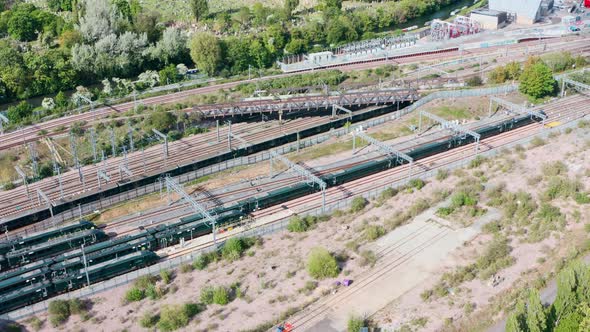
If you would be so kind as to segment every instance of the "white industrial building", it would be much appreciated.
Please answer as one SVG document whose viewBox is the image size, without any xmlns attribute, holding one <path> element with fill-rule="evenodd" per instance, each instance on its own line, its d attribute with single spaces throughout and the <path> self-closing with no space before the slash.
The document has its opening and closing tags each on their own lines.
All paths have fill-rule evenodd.
<svg viewBox="0 0 590 332">
<path fill-rule="evenodd" d="M 507 12 L 517 24 L 530 25 L 535 23 L 553 7 L 553 0 L 489 0 L 489 9 L 495 11 Z"/>
<path fill-rule="evenodd" d="M 496 30 L 501 27 L 506 23 L 507 19 L 507 13 L 503 11 L 488 10 L 485 9 L 481 10 L 475 10 L 471 12 L 470 16 L 473 20 L 478 22 L 484 30 Z"/>
</svg>

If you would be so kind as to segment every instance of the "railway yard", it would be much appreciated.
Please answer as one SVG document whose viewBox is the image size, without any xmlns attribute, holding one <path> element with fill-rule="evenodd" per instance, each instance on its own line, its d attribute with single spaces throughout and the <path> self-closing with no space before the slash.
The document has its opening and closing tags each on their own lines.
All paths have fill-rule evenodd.
<svg viewBox="0 0 590 332">
<path fill-rule="evenodd" d="M 520 92 L 515 81 L 495 85 L 485 80 L 491 72 L 511 62 L 534 66 L 536 57 L 555 52 L 590 59 L 590 39 L 585 33 L 558 37 L 522 37 L 515 44 L 466 49 L 455 47 L 409 55 L 339 64 L 336 69 L 353 73 L 393 64 L 388 81 L 354 83 L 323 91 L 184 107 L 177 112 L 198 114 L 206 131 L 169 142 L 167 136 L 154 129 L 165 140 L 140 151 L 125 141 L 122 154 L 100 152 L 93 164 L 61 170 L 59 174 L 0 192 L 0 316 L 6 323 L 15 321 L 29 329 L 39 320 L 43 330 L 154 331 L 157 322 L 180 313 L 187 317 L 182 329 L 192 331 L 346 331 L 353 319 L 385 331 L 480 331 L 503 319 L 525 289 L 555 276 L 555 263 L 586 253 L 589 210 L 590 87 L 576 77 L 590 78 L 587 68 L 572 68 L 554 74 L 554 95 L 536 100 Z M 24 152 L 26 144 L 51 138 L 65 146 L 68 138 L 62 131 L 83 122 L 82 131 L 108 120 L 127 117 L 138 104 L 130 102 L 54 119 L 0 135 L 0 153 Z M 142 105 L 191 104 L 192 97 L 237 87 L 241 82 L 229 82 L 143 99 Z M 58 324 L 52 322 L 52 301 L 81 299 L 84 308 Z M 332 261 L 320 267 L 321 275 L 313 275 L 312 256 L 323 249 Z M 258 79 L 267 80 L 301 74 L 293 72 Z M 466 84 L 476 77 L 482 80 L 477 87 Z M 559 193 L 556 182 L 572 191 Z M 500 246 L 503 257 L 491 257 Z M 430 98 L 432 93 L 451 97 Z M 77 159 L 74 147 L 67 153 Z"/>
</svg>

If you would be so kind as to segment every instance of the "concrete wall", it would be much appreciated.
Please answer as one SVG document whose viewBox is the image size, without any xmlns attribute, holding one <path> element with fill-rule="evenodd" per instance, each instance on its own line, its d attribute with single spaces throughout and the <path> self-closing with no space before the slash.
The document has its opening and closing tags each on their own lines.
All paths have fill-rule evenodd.
<svg viewBox="0 0 590 332">
<path fill-rule="evenodd" d="M 498 20 L 499 20 L 497 16 L 486 15 L 474 13 L 473 12 L 470 16 L 472 19 L 480 23 L 483 29 L 488 30 L 497 30 L 498 28 Z"/>
</svg>

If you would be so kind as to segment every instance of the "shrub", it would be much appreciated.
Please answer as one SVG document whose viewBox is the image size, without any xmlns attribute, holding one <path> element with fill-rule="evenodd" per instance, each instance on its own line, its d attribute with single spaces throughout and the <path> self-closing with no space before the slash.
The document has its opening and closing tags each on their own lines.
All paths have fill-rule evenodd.
<svg viewBox="0 0 590 332">
<path fill-rule="evenodd" d="M 363 318 L 358 316 L 353 315 L 349 317 L 347 324 L 347 331 L 350 332 L 358 332 L 362 330 L 360 329 L 366 326 L 365 318 L 364 320 Z"/>
<path fill-rule="evenodd" d="M 159 316 L 146 312 L 141 317 L 139 322 L 141 327 L 146 328 L 150 328 L 155 327 L 159 320 Z"/>
<path fill-rule="evenodd" d="M 480 166 L 484 163 L 486 159 L 483 157 L 479 155 L 477 157 L 470 161 L 469 168 L 476 168 Z"/>
<path fill-rule="evenodd" d="M 50 320 L 53 326 L 56 327 L 60 325 L 68 319 L 71 313 L 70 312 L 69 302 L 65 300 L 54 300 L 49 302 L 48 311 L 50 316 Z"/>
<path fill-rule="evenodd" d="M 228 292 L 226 288 L 222 286 L 219 286 L 214 289 L 213 296 L 213 303 L 221 305 L 225 305 L 229 303 L 229 296 Z"/>
<path fill-rule="evenodd" d="M 132 302 L 141 301 L 144 297 L 145 299 L 145 294 L 144 290 L 140 289 L 137 287 L 131 287 L 125 294 L 125 300 L 128 302 Z"/>
<path fill-rule="evenodd" d="M 206 268 L 208 266 L 209 262 L 209 256 L 202 254 L 201 253 L 193 262 L 193 268 L 197 269 L 198 270 L 202 270 Z"/>
<path fill-rule="evenodd" d="M 206 286 L 202 288 L 200 292 L 200 301 L 205 304 L 211 304 L 213 303 L 214 289 L 212 286 Z"/>
<path fill-rule="evenodd" d="M 363 250 L 360 255 L 361 259 L 359 263 L 360 266 L 365 266 L 369 265 L 370 267 L 374 266 L 377 260 L 377 256 L 376 255 L 373 251 L 369 250 Z"/>
<path fill-rule="evenodd" d="M 180 266 L 180 272 L 183 273 L 189 273 L 193 271 L 193 266 L 190 264 L 184 264 Z"/>
<path fill-rule="evenodd" d="M 466 80 L 466 84 L 471 87 L 477 86 L 481 86 L 483 83 L 483 81 L 480 76 L 474 76 Z"/>
<path fill-rule="evenodd" d="M 27 322 L 29 323 L 33 330 L 38 331 L 43 327 L 43 321 L 41 321 L 38 317 L 34 316 L 30 318 L 29 318 Z"/>
<path fill-rule="evenodd" d="M 307 270 L 311 277 L 317 279 L 323 279 L 337 276 L 339 272 L 338 266 L 335 258 L 325 249 L 320 247 L 319 247 L 317 247 L 312 249 L 308 257 Z"/>
<path fill-rule="evenodd" d="M 587 194 L 589 193 L 576 193 L 575 198 L 576 203 L 581 204 L 586 204 L 590 203 L 590 196 Z"/>
<path fill-rule="evenodd" d="M 287 228 L 289 232 L 304 232 L 308 230 L 309 226 L 304 219 L 298 216 L 294 216 L 290 218 Z"/>
<path fill-rule="evenodd" d="M 159 330 L 164 331 L 173 331 L 187 325 L 190 319 L 184 307 L 179 305 L 164 305 L 161 310 L 159 322 L 157 324 Z"/>
<path fill-rule="evenodd" d="M 156 280 L 157 282 L 157 277 L 150 275 L 146 275 L 140 277 L 136 279 L 135 283 L 135 287 L 140 288 L 138 289 L 144 290 L 149 286 L 155 284 Z"/>
<path fill-rule="evenodd" d="M 567 167 L 564 163 L 560 161 L 555 161 L 557 162 L 548 163 L 544 163 L 542 166 L 542 171 L 545 176 L 551 176 L 566 175 L 568 171 Z"/>
<path fill-rule="evenodd" d="M 408 186 L 412 188 L 417 188 L 415 189 L 420 190 L 425 186 L 425 182 L 421 179 L 418 179 L 416 178 L 417 179 L 413 179 L 408 182 Z"/>
<path fill-rule="evenodd" d="M 165 284 L 169 284 L 171 282 L 172 276 L 172 272 L 168 270 L 161 270 L 160 272 L 160 276 L 162 280 Z"/>
<path fill-rule="evenodd" d="M 145 295 L 152 300 L 155 300 L 159 299 L 164 295 L 162 289 L 152 284 L 150 284 L 145 290 Z"/>
<path fill-rule="evenodd" d="M 301 293 L 309 294 L 318 287 L 318 283 L 314 281 L 306 281 L 306 282 L 303 288 L 299 289 L 298 292 Z"/>
<path fill-rule="evenodd" d="M 381 192 L 380 196 L 379 197 L 380 200 L 383 201 L 387 200 L 397 195 L 398 191 L 399 190 L 390 187 Z"/>
<path fill-rule="evenodd" d="M 365 238 L 370 241 L 373 241 L 382 236 L 385 234 L 385 230 L 383 226 L 377 225 L 370 225 L 366 227 L 365 226 L 364 234 Z"/>
<path fill-rule="evenodd" d="M 87 310 L 87 303 L 77 298 L 69 300 L 69 310 L 71 314 L 75 314 L 77 315 L 85 313 Z"/>
<path fill-rule="evenodd" d="M 356 213 L 361 211 L 366 207 L 367 203 L 366 199 L 360 196 L 357 196 L 352 200 L 351 207 L 350 209 L 352 213 Z"/>
<path fill-rule="evenodd" d="M 542 139 L 538 137 L 535 137 L 535 138 L 531 140 L 530 145 L 533 148 L 542 146 L 546 144 L 546 142 Z"/>
<path fill-rule="evenodd" d="M 440 169 L 437 173 L 436 178 L 438 181 L 442 181 L 449 177 L 449 171 L 445 169 Z"/>
<path fill-rule="evenodd" d="M 229 261 L 234 261 L 240 258 L 243 252 L 246 248 L 241 238 L 234 237 L 226 241 L 222 249 L 222 257 Z"/>
</svg>

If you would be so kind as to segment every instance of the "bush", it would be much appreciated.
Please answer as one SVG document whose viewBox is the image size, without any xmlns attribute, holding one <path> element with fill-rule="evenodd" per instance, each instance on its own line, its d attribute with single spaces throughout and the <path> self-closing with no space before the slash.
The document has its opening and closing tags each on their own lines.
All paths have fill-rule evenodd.
<svg viewBox="0 0 590 332">
<path fill-rule="evenodd" d="M 159 320 L 159 315 L 154 315 L 148 312 L 147 312 L 145 313 L 144 313 L 139 322 L 141 327 L 146 328 L 150 328 L 155 327 Z"/>
<path fill-rule="evenodd" d="M 381 193 L 379 197 L 379 200 L 384 201 L 389 199 L 397 195 L 398 191 L 397 189 L 392 188 L 388 188 L 381 192 Z"/>
<path fill-rule="evenodd" d="M 34 316 L 27 320 L 28 324 L 30 324 L 30 325 L 34 331 L 39 331 L 43 326 L 43 321 L 41 321 L 38 317 Z"/>
<path fill-rule="evenodd" d="M 549 177 L 561 175 L 566 175 L 568 171 L 568 168 L 563 162 L 559 161 L 555 161 L 557 162 L 545 163 L 542 166 L 542 172 L 545 176 Z"/>
<path fill-rule="evenodd" d="M 370 267 L 374 266 L 377 260 L 377 256 L 376 255 L 373 251 L 369 250 L 363 250 L 360 255 L 361 259 L 359 263 L 360 266 L 365 266 L 369 265 Z"/>
<path fill-rule="evenodd" d="M 368 202 L 367 202 L 365 198 L 358 196 L 352 200 L 351 207 L 350 209 L 352 213 L 356 213 L 362 211 L 366 206 Z"/>
<path fill-rule="evenodd" d="M 193 266 L 190 264 L 184 264 L 180 266 L 180 272 L 183 273 L 189 273 L 193 271 Z"/>
<path fill-rule="evenodd" d="M 366 321 L 362 317 L 356 316 L 355 317 L 354 315 L 349 317 L 347 325 L 347 331 L 350 332 L 358 332 L 362 330 L 360 329 L 366 326 Z"/>
<path fill-rule="evenodd" d="M 377 225 L 370 225 L 366 227 L 365 226 L 364 234 L 365 238 L 370 241 L 373 241 L 377 239 L 385 234 L 385 230 L 383 226 Z"/>
<path fill-rule="evenodd" d="M 409 187 L 414 188 L 418 189 L 416 190 L 420 190 L 425 186 L 425 182 L 421 179 L 413 179 L 408 182 Z"/>
<path fill-rule="evenodd" d="M 138 278 L 136 280 L 134 284 L 139 289 L 144 290 L 150 286 L 150 285 L 154 285 L 157 280 L 157 277 L 150 275 L 146 275 Z"/>
<path fill-rule="evenodd" d="M 202 288 L 200 292 L 200 301 L 205 304 L 211 304 L 213 303 L 214 289 L 212 286 L 206 286 Z"/>
<path fill-rule="evenodd" d="M 575 195 L 575 199 L 576 203 L 581 204 L 586 204 L 590 203 L 590 195 L 589 197 L 588 193 L 578 193 Z"/>
<path fill-rule="evenodd" d="M 56 327 L 67 321 L 71 313 L 70 312 L 69 302 L 65 300 L 54 300 L 49 302 L 48 311 L 50 316 L 50 320 L 53 326 Z"/>
<path fill-rule="evenodd" d="M 168 284 L 171 282 L 172 276 L 172 272 L 168 270 L 161 270 L 160 273 L 161 280 L 166 284 Z"/>
<path fill-rule="evenodd" d="M 530 145 L 533 148 L 542 146 L 546 144 L 546 142 L 542 139 L 538 137 L 535 137 L 535 138 L 531 140 Z"/>
<path fill-rule="evenodd" d="M 312 278 L 319 279 L 332 278 L 337 276 L 339 272 L 339 269 L 335 258 L 325 249 L 320 247 L 317 247 L 312 249 L 308 257 L 307 269 L 309 274 Z"/>
<path fill-rule="evenodd" d="M 449 174 L 449 171 L 445 169 L 440 169 L 437 173 L 436 178 L 438 181 L 442 181 L 448 178 Z"/>
<path fill-rule="evenodd" d="M 468 86 L 472 87 L 477 86 L 481 86 L 483 83 L 483 81 L 480 76 L 474 76 L 466 80 L 467 87 Z"/>
<path fill-rule="evenodd" d="M 245 249 L 242 239 L 235 237 L 226 241 L 222 249 L 222 257 L 229 261 L 234 261 L 240 258 L 242 253 Z"/>
<path fill-rule="evenodd" d="M 290 218 L 287 228 L 289 232 L 304 232 L 308 230 L 309 226 L 306 221 L 302 218 L 298 216 L 294 216 Z"/>
<path fill-rule="evenodd" d="M 145 296 L 146 296 L 152 300 L 156 300 L 161 298 L 164 295 L 162 289 L 152 284 L 150 284 L 145 290 Z"/>
<path fill-rule="evenodd" d="M 201 253 L 193 262 L 193 268 L 197 269 L 198 270 L 202 270 L 206 268 L 208 266 L 209 262 L 209 256 L 202 254 Z"/>
<path fill-rule="evenodd" d="M 157 324 L 159 330 L 164 331 L 173 331 L 180 328 L 187 326 L 190 318 L 185 310 L 184 306 L 176 305 L 164 305 L 161 310 L 159 322 Z"/>
<path fill-rule="evenodd" d="M 214 289 L 213 296 L 213 303 L 221 305 L 225 305 L 229 303 L 229 296 L 228 292 L 226 288 L 222 286 L 219 286 Z"/>
<path fill-rule="evenodd" d="M 87 303 L 77 298 L 69 300 L 69 310 L 71 314 L 73 314 L 77 315 L 85 313 L 87 310 Z"/>
<path fill-rule="evenodd" d="M 144 290 L 140 289 L 137 287 L 131 287 L 125 294 L 125 300 L 128 302 L 133 302 L 140 301 L 145 298 L 145 294 Z"/>
</svg>

